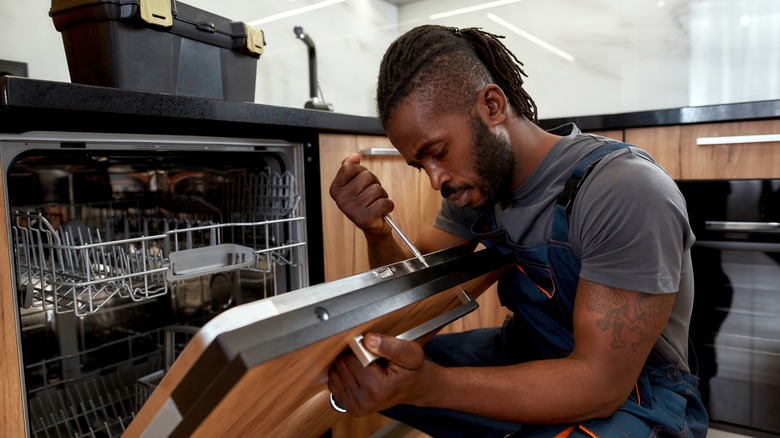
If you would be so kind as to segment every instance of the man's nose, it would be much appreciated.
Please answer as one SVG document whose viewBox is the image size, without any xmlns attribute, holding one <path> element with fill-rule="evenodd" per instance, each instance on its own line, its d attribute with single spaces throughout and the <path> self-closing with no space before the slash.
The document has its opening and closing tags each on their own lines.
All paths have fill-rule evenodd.
<svg viewBox="0 0 780 438">
<path fill-rule="evenodd" d="M 440 191 L 444 183 L 450 182 L 451 178 L 449 173 L 437 166 L 438 167 L 426 167 L 425 169 L 430 181 L 431 186 L 435 191 Z"/>
</svg>

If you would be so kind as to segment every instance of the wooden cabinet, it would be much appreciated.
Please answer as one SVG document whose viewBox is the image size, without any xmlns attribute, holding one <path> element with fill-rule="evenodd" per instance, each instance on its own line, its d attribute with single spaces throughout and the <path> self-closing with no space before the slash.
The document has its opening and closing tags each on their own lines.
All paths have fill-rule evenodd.
<svg viewBox="0 0 780 438">
<path fill-rule="evenodd" d="M 674 179 L 685 180 L 720 179 L 780 178 L 780 119 L 771 120 L 679 125 L 625 129 L 625 141 L 646 150 Z"/>
<path fill-rule="evenodd" d="M 625 142 L 636 146 L 648 152 L 659 165 L 674 179 L 679 179 L 681 175 L 680 164 L 680 125 L 625 129 Z"/>
<path fill-rule="evenodd" d="M 638 147 L 648 152 L 659 165 L 671 176 L 676 179 L 680 177 L 680 126 L 664 126 L 660 127 L 632 128 L 621 130 L 587 131 L 588 133 L 599 135 L 628 143 Z"/>
<path fill-rule="evenodd" d="M 681 179 L 729 179 L 752 178 L 780 178 L 780 119 L 771 120 L 686 125 L 681 128 L 680 151 Z"/>
</svg>

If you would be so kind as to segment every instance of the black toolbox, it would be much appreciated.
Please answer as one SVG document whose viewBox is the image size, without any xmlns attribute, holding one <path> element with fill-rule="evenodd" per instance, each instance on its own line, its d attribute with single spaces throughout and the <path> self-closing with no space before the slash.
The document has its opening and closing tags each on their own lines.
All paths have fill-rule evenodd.
<svg viewBox="0 0 780 438">
<path fill-rule="evenodd" d="M 49 14 L 62 36 L 72 82 L 77 83 L 145 91 L 240 101 L 254 101 L 257 63 L 265 45 L 263 32 L 239 21 L 233 21 L 173 0 L 52 0 Z"/>
</svg>

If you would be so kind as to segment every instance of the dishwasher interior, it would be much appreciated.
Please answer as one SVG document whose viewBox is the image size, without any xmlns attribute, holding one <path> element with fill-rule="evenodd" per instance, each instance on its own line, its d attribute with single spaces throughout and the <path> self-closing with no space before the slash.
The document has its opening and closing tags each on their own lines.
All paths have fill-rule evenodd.
<svg viewBox="0 0 780 438">
<path fill-rule="evenodd" d="M 18 303 L 18 328 L 28 435 L 44 437 L 120 436 L 197 328 L 230 307 L 308 286 L 305 210 L 301 144 L 287 142 L 215 138 L 52 134 L 22 139 L 1 140 L 9 226 L 13 289 Z"/>
</svg>

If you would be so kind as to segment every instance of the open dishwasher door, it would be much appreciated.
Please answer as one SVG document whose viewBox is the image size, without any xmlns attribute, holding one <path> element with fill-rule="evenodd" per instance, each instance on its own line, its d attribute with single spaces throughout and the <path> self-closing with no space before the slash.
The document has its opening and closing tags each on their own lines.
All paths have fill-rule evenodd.
<svg viewBox="0 0 780 438">
<path fill-rule="evenodd" d="M 499 278 L 512 264 L 513 257 L 491 247 L 472 253 L 461 247 L 426 255 L 429 268 L 412 259 L 339 280 L 313 286 L 230 309 L 206 324 L 190 342 L 127 429 L 125 437 L 163 437 L 265 436 L 284 437 L 321 436 L 340 418 L 329 402 L 326 373 L 335 359 L 365 332 L 380 332 L 397 336 L 413 334 L 423 342 L 445 324 L 477 308 L 474 299 Z"/>
</svg>

